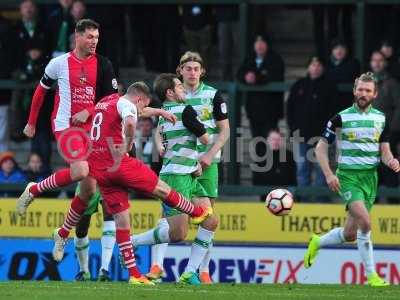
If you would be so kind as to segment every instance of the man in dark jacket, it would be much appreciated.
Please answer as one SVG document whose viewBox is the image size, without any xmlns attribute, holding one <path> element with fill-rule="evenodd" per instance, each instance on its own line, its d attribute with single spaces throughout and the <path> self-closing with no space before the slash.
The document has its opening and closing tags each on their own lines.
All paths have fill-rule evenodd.
<svg viewBox="0 0 400 300">
<path fill-rule="evenodd" d="M 307 76 L 299 80 L 292 86 L 288 100 L 287 107 L 287 119 L 291 134 L 294 138 L 293 150 L 297 166 L 297 182 L 299 186 L 306 186 L 311 185 L 311 177 L 312 169 L 315 168 L 315 185 L 325 185 L 325 180 L 321 170 L 317 163 L 312 160 L 315 143 L 317 142 L 326 124 L 326 120 L 330 118 L 336 112 L 337 90 L 335 84 L 325 78 L 324 73 L 324 66 L 320 57 L 312 57 L 309 63 Z"/>
<path fill-rule="evenodd" d="M 392 153 L 396 157 L 399 155 L 398 146 L 400 142 L 400 86 L 396 79 L 391 76 L 388 71 L 388 63 L 383 53 L 379 51 L 374 51 L 371 56 L 370 65 L 372 71 L 378 82 L 378 92 L 377 97 L 374 101 L 374 107 L 385 113 L 387 123 L 388 123 L 390 131 L 390 144 Z M 379 169 L 379 179 L 381 184 L 390 187 L 397 187 L 399 184 L 398 174 L 391 172 L 391 170 L 382 164 Z M 388 201 L 394 203 L 398 203 L 397 199 L 388 198 Z"/>
<path fill-rule="evenodd" d="M 336 84 L 353 84 L 355 79 L 359 74 L 360 70 L 360 66 L 359 62 L 355 59 L 349 56 L 348 47 L 343 40 L 339 39 L 332 40 L 331 49 L 331 54 L 327 62 L 326 67 L 325 75 L 327 79 L 332 81 Z M 337 111 L 340 111 L 352 105 L 353 99 L 353 94 L 351 90 L 348 92 L 341 92 L 338 94 Z"/>
<path fill-rule="evenodd" d="M 237 77 L 238 80 L 250 86 L 259 85 L 263 85 L 273 81 L 284 81 L 284 64 L 282 58 L 270 48 L 266 37 L 262 35 L 257 35 L 254 44 L 254 53 L 243 63 L 239 69 Z M 283 115 L 283 94 L 274 92 L 249 92 L 247 95 L 247 100 L 245 104 L 247 115 L 249 119 L 252 136 L 255 137 L 259 136 L 266 137 L 270 130 L 277 127 L 277 122 Z"/>
<path fill-rule="evenodd" d="M 270 186 L 296 186 L 296 166 L 293 157 L 293 153 L 287 149 L 282 135 L 278 129 L 272 129 L 268 135 L 267 139 L 267 143 L 263 145 L 260 157 L 264 157 L 266 158 L 252 166 L 253 174 L 253 185 Z M 261 200 L 265 199 L 265 195 L 261 195 Z"/>
</svg>

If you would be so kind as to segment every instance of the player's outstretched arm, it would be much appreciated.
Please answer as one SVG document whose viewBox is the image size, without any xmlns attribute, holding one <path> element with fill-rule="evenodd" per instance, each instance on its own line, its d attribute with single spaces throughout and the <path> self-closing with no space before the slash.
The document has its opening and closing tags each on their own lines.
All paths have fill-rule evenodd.
<svg viewBox="0 0 400 300">
<path fill-rule="evenodd" d="M 149 107 L 145 107 L 142 111 L 140 116 L 143 117 L 147 117 L 160 116 L 172 123 L 175 124 L 177 120 L 177 117 L 173 114 L 169 112 L 162 109 L 153 108 Z"/>
<path fill-rule="evenodd" d="M 327 183 L 331 190 L 335 192 L 339 192 L 340 188 L 339 181 L 337 177 L 332 171 L 329 165 L 328 151 L 329 145 L 325 140 L 326 139 L 320 139 L 315 149 L 315 154 L 321 168 L 325 176 Z"/>
<path fill-rule="evenodd" d="M 395 172 L 397 172 L 396 173 L 400 171 L 400 166 L 399 162 L 393 155 L 390 148 L 390 144 L 387 142 L 382 142 L 384 143 L 380 143 L 380 150 L 381 154 L 382 162 Z"/>
</svg>

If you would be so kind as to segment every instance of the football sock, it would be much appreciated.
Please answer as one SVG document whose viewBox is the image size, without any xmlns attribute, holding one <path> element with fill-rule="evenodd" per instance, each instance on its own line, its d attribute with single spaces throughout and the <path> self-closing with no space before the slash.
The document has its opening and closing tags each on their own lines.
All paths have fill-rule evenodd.
<svg viewBox="0 0 400 300">
<path fill-rule="evenodd" d="M 130 230 L 128 229 L 121 229 L 117 228 L 116 231 L 116 241 L 118 245 L 120 252 L 121 255 L 128 270 L 130 276 L 133 277 L 132 276 L 137 278 L 142 276 L 136 265 L 136 264 L 133 247 L 132 243 L 130 239 Z"/>
<path fill-rule="evenodd" d="M 115 243 L 115 222 L 113 221 L 104 221 L 103 226 L 103 231 L 101 239 L 102 254 L 101 263 L 101 269 L 108 271 L 109 267 L 109 264 L 111 260 L 114 247 Z"/>
<path fill-rule="evenodd" d="M 157 265 L 162 268 L 163 268 L 163 263 L 166 251 L 167 251 L 168 243 L 162 243 L 160 244 L 156 244 L 152 246 L 152 265 Z M 163 219 L 160 219 L 157 226 L 159 227 L 168 226 L 169 229 L 169 225 L 168 222 L 166 218 L 161 218 Z"/>
<path fill-rule="evenodd" d="M 197 206 L 195 206 L 183 196 L 183 195 L 172 189 L 171 190 L 167 197 L 163 200 L 167 205 L 172 207 L 176 209 L 193 217 L 199 217 L 203 213 L 203 209 Z"/>
<path fill-rule="evenodd" d="M 321 248 L 326 246 L 342 244 L 346 241 L 345 240 L 343 233 L 344 228 L 342 227 L 338 227 L 340 228 L 335 228 L 331 230 L 325 234 L 320 237 L 320 246 Z"/>
<path fill-rule="evenodd" d="M 364 264 L 367 276 L 375 272 L 375 268 L 373 256 L 373 247 L 371 239 L 371 231 L 370 231 L 366 233 L 362 233 L 359 229 L 357 232 L 357 245 L 359 253 Z"/>
<path fill-rule="evenodd" d="M 208 249 L 212 241 L 214 234 L 214 232 L 205 229 L 200 226 L 199 225 L 197 234 L 192 244 L 191 251 L 188 263 L 185 272 L 196 272 L 205 256 Z"/>
<path fill-rule="evenodd" d="M 55 172 L 55 173 L 43 180 L 36 184 L 31 186 L 29 190 L 30 193 L 35 197 L 39 195 L 45 191 L 53 190 L 59 187 L 62 187 L 70 184 L 73 183 L 70 173 L 70 169 L 69 168 L 65 168 Z"/>
<path fill-rule="evenodd" d="M 209 247 L 199 267 L 199 271 L 201 272 L 205 272 L 209 273 L 209 265 L 211 258 L 211 251 L 213 246 L 213 242 L 211 241 L 209 245 Z"/>
<path fill-rule="evenodd" d="M 132 242 L 135 246 L 138 245 L 151 245 L 155 244 L 168 243 L 170 242 L 169 231 L 169 226 L 168 222 L 162 222 L 164 223 L 159 224 L 154 228 L 143 233 L 135 235 L 132 235 Z"/>
<path fill-rule="evenodd" d="M 82 201 L 79 196 L 76 195 L 72 200 L 70 208 L 68 212 L 68 214 L 62 226 L 59 230 L 58 233 L 62 238 L 66 238 L 68 237 L 71 230 L 76 226 L 87 207 L 87 204 Z"/>
<path fill-rule="evenodd" d="M 85 272 L 89 272 L 89 240 L 88 236 L 86 236 L 82 238 L 74 237 L 75 251 L 78 259 L 80 270 L 81 271 Z"/>
</svg>

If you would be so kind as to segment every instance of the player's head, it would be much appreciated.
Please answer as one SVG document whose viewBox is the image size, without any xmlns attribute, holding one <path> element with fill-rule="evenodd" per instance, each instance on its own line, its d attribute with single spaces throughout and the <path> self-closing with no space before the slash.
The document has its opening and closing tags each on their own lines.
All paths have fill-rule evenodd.
<svg viewBox="0 0 400 300">
<path fill-rule="evenodd" d="M 203 61 L 199 53 L 187 51 L 180 59 L 180 61 L 176 71 L 177 71 L 177 75 L 182 77 L 183 83 L 192 87 L 196 87 L 200 82 L 201 78 L 205 75 L 206 72 Z"/>
<path fill-rule="evenodd" d="M 151 94 L 150 89 L 147 85 L 147 84 L 141 81 L 131 84 L 128 88 L 126 94 L 128 97 L 128 99 L 134 103 L 139 111 L 146 107 L 150 104 L 151 100 Z"/>
<path fill-rule="evenodd" d="M 91 19 L 83 19 L 78 21 L 75 28 L 75 39 L 76 49 L 82 53 L 83 55 L 88 56 L 95 53 L 99 38 L 99 24 Z"/>
<path fill-rule="evenodd" d="M 377 96 L 377 82 L 375 77 L 372 72 L 368 72 L 360 75 L 360 77 L 356 78 L 354 87 L 353 92 L 357 106 L 362 109 L 366 109 L 373 101 Z"/>
<path fill-rule="evenodd" d="M 155 79 L 153 87 L 154 91 L 162 103 L 167 100 L 171 101 L 182 102 L 186 101 L 185 100 L 185 93 L 183 85 L 176 74 L 168 73 L 162 73 Z"/>
<path fill-rule="evenodd" d="M 387 61 L 385 55 L 380 51 L 374 51 L 371 55 L 370 64 L 371 69 L 376 75 L 385 71 L 387 65 Z"/>
</svg>

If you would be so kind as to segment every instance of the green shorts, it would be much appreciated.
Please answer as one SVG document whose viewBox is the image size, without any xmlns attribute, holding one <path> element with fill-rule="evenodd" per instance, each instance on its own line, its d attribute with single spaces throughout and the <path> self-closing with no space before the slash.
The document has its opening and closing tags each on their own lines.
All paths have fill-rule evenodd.
<svg viewBox="0 0 400 300">
<path fill-rule="evenodd" d="M 91 198 L 89 201 L 88 206 L 85 211 L 83 215 L 90 216 L 98 212 L 98 205 L 101 203 L 102 199 L 101 194 L 98 188 L 97 188 L 95 193 Z M 78 182 L 78 184 L 75 191 L 75 195 L 79 194 L 80 190 L 80 185 Z"/>
<path fill-rule="evenodd" d="M 378 178 L 376 169 L 370 170 L 340 170 L 338 169 L 336 173 L 339 180 L 340 186 L 340 191 L 339 193 L 346 205 L 346 209 L 353 201 L 363 201 L 368 211 L 370 211 L 375 201 L 377 192 Z"/>
<path fill-rule="evenodd" d="M 194 197 L 200 197 L 217 198 L 218 196 L 218 163 L 214 162 L 207 168 L 203 170 L 203 172 L 202 176 L 198 177 L 198 181 L 203 188 L 203 189 L 205 193 L 202 193 L 194 194 Z"/>
<path fill-rule="evenodd" d="M 197 194 L 205 194 L 205 191 L 199 183 L 197 179 L 190 174 L 185 175 L 179 174 L 180 175 L 170 174 L 164 174 L 166 175 L 161 174 L 160 179 L 168 184 L 172 188 L 183 195 L 187 200 L 192 200 L 193 196 Z M 170 207 L 162 202 L 163 214 L 166 217 L 183 214 L 182 212 Z"/>
</svg>

